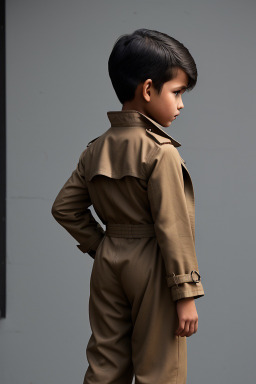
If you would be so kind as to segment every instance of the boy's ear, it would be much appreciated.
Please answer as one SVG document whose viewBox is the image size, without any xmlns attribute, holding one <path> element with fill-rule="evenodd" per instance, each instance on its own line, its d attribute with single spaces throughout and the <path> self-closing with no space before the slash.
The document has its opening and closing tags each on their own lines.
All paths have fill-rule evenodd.
<svg viewBox="0 0 256 384">
<path fill-rule="evenodd" d="M 153 79 L 148 79 L 143 83 L 142 90 L 142 95 L 144 99 L 148 102 L 151 100 L 151 94 L 153 85 L 152 80 Z"/>
</svg>

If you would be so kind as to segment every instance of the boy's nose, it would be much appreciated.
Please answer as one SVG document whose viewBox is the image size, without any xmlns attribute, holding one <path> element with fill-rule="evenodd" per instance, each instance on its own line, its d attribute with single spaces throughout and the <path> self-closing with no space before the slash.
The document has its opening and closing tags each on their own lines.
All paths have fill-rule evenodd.
<svg viewBox="0 0 256 384">
<path fill-rule="evenodd" d="M 178 109 L 180 109 L 184 108 L 184 105 L 182 100 L 181 99 L 178 105 Z"/>
</svg>

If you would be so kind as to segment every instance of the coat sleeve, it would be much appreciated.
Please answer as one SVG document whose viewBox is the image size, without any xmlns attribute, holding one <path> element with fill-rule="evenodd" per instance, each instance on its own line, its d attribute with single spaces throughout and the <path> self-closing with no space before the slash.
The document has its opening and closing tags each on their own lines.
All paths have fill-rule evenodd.
<svg viewBox="0 0 256 384">
<path fill-rule="evenodd" d="M 58 223 L 67 230 L 74 239 L 80 243 L 76 246 L 84 253 L 87 253 L 94 259 L 95 254 L 98 246 L 104 236 L 105 232 L 99 223 L 94 218 L 89 208 L 92 204 L 84 175 L 84 169 L 83 156 L 87 148 L 80 155 L 76 168 L 60 190 L 51 208 L 51 213 Z"/>
<path fill-rule="evenodd" d="M 198 298 L 204 295 L 204 291 L 201 281 L 193 282 L 200 279 L 192 273 L 194 277 L 192 281 L 186 282 L 181 282 L 191 277 L 191 272 L 196 271 L 199 275 L 198 264 L 195 250 L 195 246 L 184 188 L 184 182 L 182 170 L 181 159 L 178 151 L 172 144 L 165 144 L 158 147 L 154 154 L 148 184 L 148 196 L 158 244 L 164 261 L 165 267 L 167 284 L 171 290 L 173 301 L 180 299 L 190 297 Z M 173 284 L 173 278 L 176 283 Z M 169 277 L 174 275 L 175 277 Z"/>
</svg>

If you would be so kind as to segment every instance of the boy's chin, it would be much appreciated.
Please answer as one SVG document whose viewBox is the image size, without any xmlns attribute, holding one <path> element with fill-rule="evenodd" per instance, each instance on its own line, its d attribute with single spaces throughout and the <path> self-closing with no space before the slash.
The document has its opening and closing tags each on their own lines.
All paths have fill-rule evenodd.
<svg viewBox="0 0 256 384">
<path fill-rule="evenodd" d="M 173 121 L 168 121 L 170 122 L 166 122 L 161 125 L 166 128 L 170 126 L 172 122 Z"/>
</svg>

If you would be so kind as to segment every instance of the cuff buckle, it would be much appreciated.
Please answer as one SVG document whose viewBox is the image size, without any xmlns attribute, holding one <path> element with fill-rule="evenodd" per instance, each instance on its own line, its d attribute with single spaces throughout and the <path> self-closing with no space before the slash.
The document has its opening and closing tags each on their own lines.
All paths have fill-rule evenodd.
<svg viewBox="0 0 256 384">
<path fill-rule="evenodd" d="M 191 273 L 191 277 L 193 282 L 197 283 L 200 282 L 201 278 L 200 274 L 195 270 L 192 270 Z M 193 272 L 197 274 L 198 276 L 198 280 L 194 280 L 193 276 Z"/>
</svg>

